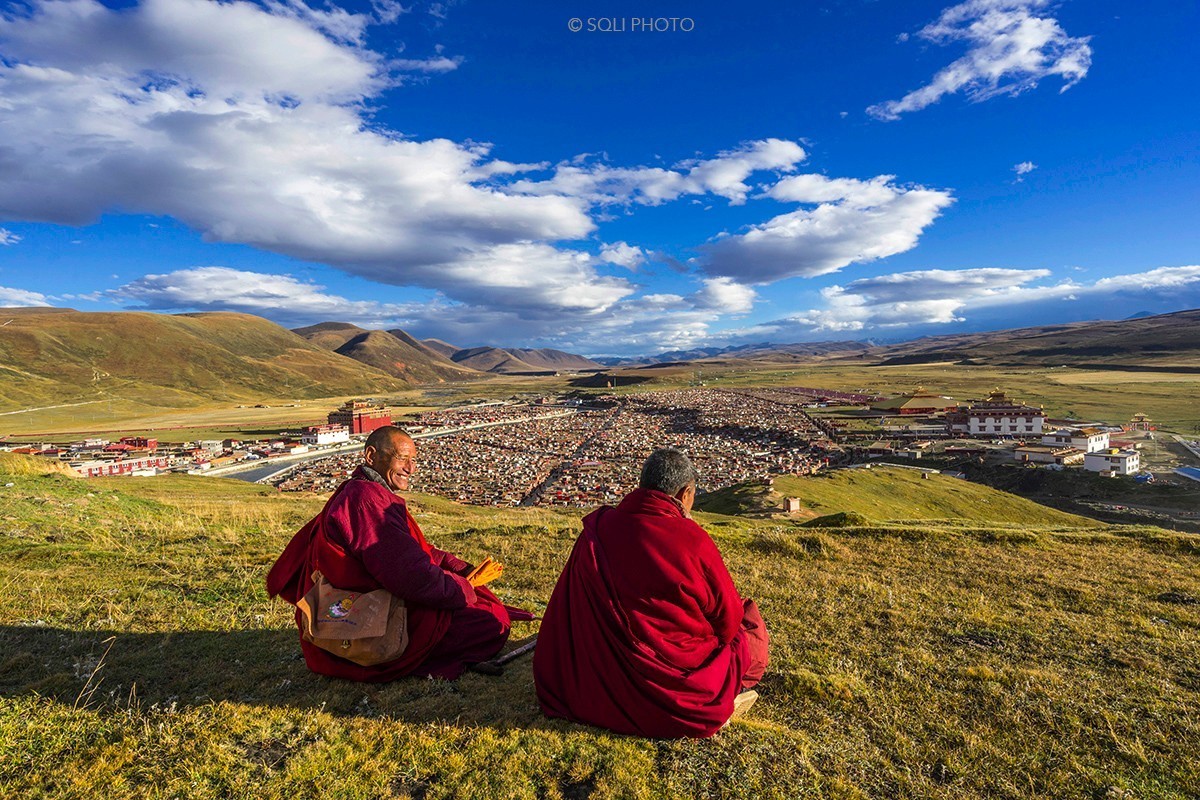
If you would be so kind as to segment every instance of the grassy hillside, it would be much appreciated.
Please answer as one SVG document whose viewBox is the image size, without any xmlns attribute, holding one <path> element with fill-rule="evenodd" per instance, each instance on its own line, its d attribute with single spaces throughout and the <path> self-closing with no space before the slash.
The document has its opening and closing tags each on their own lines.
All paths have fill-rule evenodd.
<svg viewBox="0 0 1200 800">
<path fill-rule="evenodd" d="M 872 351 L 870 356 L 886 359 L 885 363 L 912 363 L 966 359 L 974 363 L 995 365 L 1030 365 L 1119 366 L 1129 369 L 1181 369 L 1200 370 L 1200 309 L 1126 320 L 1088 322 L 925 338 Z"/>
<path fill-rule="evenodd" d="M 770 487 L 762 483 L 744 484 L 704 495 L 698 502 L 704 510 L 728 514 L 781 514 L 784 497 L 800 499 L 803 510 L 786 516 L 802 521 L 836 513 L 851 512 L 871 521 L 966 520 L 978 522 L 1048 526 L 1076 526 L 1096 524 L 1085 518 L 1055 510 L 1020 497 L 956 478 L 896 467 L 876 467 L 869 469 L 848 469 L 829 471 L 813 476 L 777 476 Z"/>
<path fill-rule="evenodd" d="M 310 675 L 300 661 L 289 607 L 265 598 L 262 576 L 293 531 L 321 506 L 322 497 L 284 495 L 232 481 L 186 477 L 95 481 L 15 472 L 11 458 L 0 469 L 0 581 L 13 601 L 0 608 L 0 797 L 37 797 L 640 798 L 658 797 L 1191 798 L 1200 790 L 1200 722 L 1194 712 L 1200 700 L 1200 540 L 1151 527 L 1048 528 L 1027 524 L 907 524 L 820 530 L 784 522 L 702 514 L 744 595 L 757 597 L 772 633 L 772 664 L 750 717 L 708 741 L 645 741 L 543 719 L 537 710 L 528 660 L 519 661 L 498 679 L 469 674 L 455 684 L 414 679 L 370 687 Z M 417 495 L 412 505 L 431 540 L 474 560 L 491 553 L 510 566 L 496 589 L 505 601 L 541 611 L 578 529 L 577 513 L 469 508 Z M 518 623 L 515 636 L 532 634 L 537 623 Z"/>
<path fill-rule="evenodd" d="M 252 400 L 283 397 L 308 398 L 359 393 L 378 393 L 404 388 L 402 381 L 349 359 L 333 354 L 262 318 L 244 314 L 224 313 L 170 315 L 134 312 L 102 313 L 62 312 L 15 314 L 0 330 L 0 409 L 17 409 L 89 400 L 136 402 L 159 407 L 187 407 L 219 400 Z"/>
</svg>

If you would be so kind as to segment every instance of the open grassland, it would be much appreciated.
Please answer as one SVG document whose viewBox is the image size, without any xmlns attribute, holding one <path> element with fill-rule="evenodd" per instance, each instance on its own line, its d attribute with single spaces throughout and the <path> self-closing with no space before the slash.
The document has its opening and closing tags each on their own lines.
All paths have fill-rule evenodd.
<svg viewBox="0 0 1200 800">
<path fill-rule="evenodd" d="M 1016 525 L 1082 527 L 1096 524 L 1092 520 L 1052 509 L 1019 497 L 960 479 L 898 467 L 875 467 L 825 471 L 813 476 L 777 476 L 770 485 L 760 482 L 739 485 L 705 495 L 698 501 L 704 510 L 728 514 L 776 514 L 801 521 L 838 513 L 851 513 L 869 521 L 940 521 L 952 524 L 964 522 Z M 782 513 L 783 498 L 799 498 L 802 510 L 786 515 Z"/>
<path fill-rule="evenodd" d="M 870 524 L 836 529 L 805 528 L 785 521 L 702 514 L 743 593 L 758 599 L 772 632 L 772 665 L 750 717 L 707 741 L 645 741 L 543 719 L 537 710 L 528 659 L 516 663 L 499 679 L 470 674 L 455 683 L 416 679 L 369 687 L 308 674 L 299 656 L 289 607 L 266 599 L 262 576 L 293 531 L 320 507 L 323 497 L 280 494 L 238 482 L 186 477 L 89 481 L 40 473 L 34 463 L 9 456 L 0 467 L 0 679 L 0 797 L 394 798 L 865 797 L 980 798 L 1077 797 L 1194 798 L 1200 790 L 1200 539 L 1155 528 L 986 521 L 970 516 L 955 523 L 887 521 L 882 505 Z M 467 507 L 416 495 L 413 509 L 432 540 L 475 561 L 488 553 L 510 565 L 497 589 L 505 601 L 541 611 L 579 527 L 576 513 Z M 532 634 L 537 623 L 518 623 L 515 636 Z"/>
<path fill-rule="evenodd" d="M 626 394 L 687 388 L 701 384 L 711 388 L 750 388 L 766 386 L 802 386 L 895 395 L 921 387 L 962 400 L 979 399 L 998 387 L 1028 404 L 1043 405 L 1049 415 L 1121 424 L 1137 413 L 1146 413 L 1162 428 L 1190 435 L 1200 430 L 1200 408 L 1195 401 L 1200 375 L 1179 373 L 972 366 L 947 363 L 894 366 L 876 366 L 829 362 L 792 366 L 731 360 L 719 363 L 645 370 L 620 369 L 613 390 L 590 377 L 550 376 L 497 376 L 483 380 L 380 393 L 387 403 L 401 408 L 405 413 L 466 402 L 550 395 L 575 389 L 588 394 Z M 77 397 L 47 399 L 45 409 L 0 414 L 0 433 L 35 437 L 61 433 L 154 433 L 167 440 L 189 428 L 223 438 L 284 425 L 316 422 L 348 397 L 343 395 L 321 399 L 307 399 L 281 394 L 256 400 L 272 408 L 236 408 L 236 403 L 196 405 L 193 397 L 174 396 L 166 389 L 128 399 L 111 392 L 95 392 Z M 642 382 L 627 383 L 631 376 Z"/>
<path fill-rule="evenodd" d="M 975 366 L 946 363 L 893 366 L 856 365 L 837 361 L 784 367 L 768 363 L 741 363 L 731 360 L 716 364 L 695 365 L 700 369 L 683 370 L 632 386 L 622 386 L 619 391 L 633 393 L 685 387 L 702 380 L 710 388 L 749 388 L 769 386 L 802 386 L 894 396 L 920 387 L 964 401 L 986 397 L 995 387 L 1030 405 L 1043 406 L 1050 417 L 1067 417 L 1118 424 L 1128 422 L 1135 413 L 1146 413 L 1162 428 L 1190 434 L 1200 426 L 1200 405 L 1196 401 L 1200 378 L 1197 374 L 1111 370 L 1077 370 L 1069 368 L 1030 368 Z"/>
<path fill-rule="evenodd" d="M 103 401 L 20 414 L 0 415 L 0 434 L 7 434 L 18 441 L 66 435 L 102 434 L 109 439 L 129 435 L 151 436 L 167 443 L 205 439 L 268 436 L 283 430 L 324 423 L 328 414 L 352 397 L 334 397 L 318 400 L 282 399 L 265 403 L 263 408 L 225 404 L 183 409 L 141 408 L 131 415 L 112 410 Z M 435 406 L 422 404 L 419 391 L 412 391 L 390 397 L 395 416 L 426 411 Z"/>
</svg>

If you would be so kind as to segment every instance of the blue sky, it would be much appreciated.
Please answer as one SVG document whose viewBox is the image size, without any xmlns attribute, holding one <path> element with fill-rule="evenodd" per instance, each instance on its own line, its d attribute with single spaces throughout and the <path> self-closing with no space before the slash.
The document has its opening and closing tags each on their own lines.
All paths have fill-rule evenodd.
<svg viewBox="0 0 1200 800">
<path fill-rule="evenodd" d="M 369 327 L 399 327 L 466 346 L 485 344 L 555 346 L 595 355 L 631 354 L 702 345 L 912 336 L 1173 311 L 1200 306 L 1200 61 L 1190 46 L 1200 22 L 1195 4 L 1022 0 L 939 2 L 562 3 L 394 2 L 307 6 L 297 0 L 267 2 L 38 0 L 5 6 L 0 23 L 0 305 L 56 305 L 88 310 L 246 310 L 292 327 L 335 318 Z"/>
</svg>

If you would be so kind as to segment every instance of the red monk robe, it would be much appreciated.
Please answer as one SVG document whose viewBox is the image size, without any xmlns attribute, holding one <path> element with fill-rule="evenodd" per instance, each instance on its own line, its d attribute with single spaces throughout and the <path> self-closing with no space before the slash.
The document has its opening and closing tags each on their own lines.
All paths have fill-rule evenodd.
<svg viewBox="0 0 1200 800">
<path fill-rule="evenodd" d="M 767 664 L 767 634 L 755 604 L 740 598 L 716 545 L 699 525 L 685 516 L 677 500 L 662 492 L 638 488 L 614 508 L 603 508 L 589 515 L 544 613 L 533 665 L 537 694 L 544 713 L 624 733 L 659 738 L 712 736 L 731 716 L 735 695 L 759 682 Z"/>
<path fill-rule="evenodd" d="M 470 571 L 470 564 L 428 544 L 402 499 L 384 483 L 373 481 L 362 467 L 332 495 L 322 512 L 297 533 L 268 575 L 267 590 L 294 604 L 312 587 L 312 572 L 319 569 L 336 588 L 364 592 L 381 588 L 406 601 L 410 642 L 404 654 L 394 661 L 365 667 L 336 656 L 301 639 L 301 647 L 309 669 L 320 674 L 359 681 L 382 682 L 411 674 L 457 679 L 467 664 L 485 661 L 500 651 L 509 636 L 511 610 L 517 618 L 529 618 L 527 612 L 507 608 L 485 587 L 472 587 L 464 576 Z M 295 612 L 299 628 L 301 613 Z"/>
</svg>

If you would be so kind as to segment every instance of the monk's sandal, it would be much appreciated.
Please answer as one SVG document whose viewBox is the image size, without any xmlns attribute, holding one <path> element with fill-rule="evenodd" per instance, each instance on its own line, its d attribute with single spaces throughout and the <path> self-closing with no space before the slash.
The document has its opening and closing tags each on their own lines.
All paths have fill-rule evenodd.
<svg viewBox="0 0 1200 800">
<path fill-rule="evenodd" d="M 735 697 L 733 711 L 730 717 L 722 727 L 726 726 L 733 720 L 745 715 L 751 707 L 757 700 L 759 696 L 757 692 L 753 690 L 747 690 L 740 693 Z"/>
</svg>

